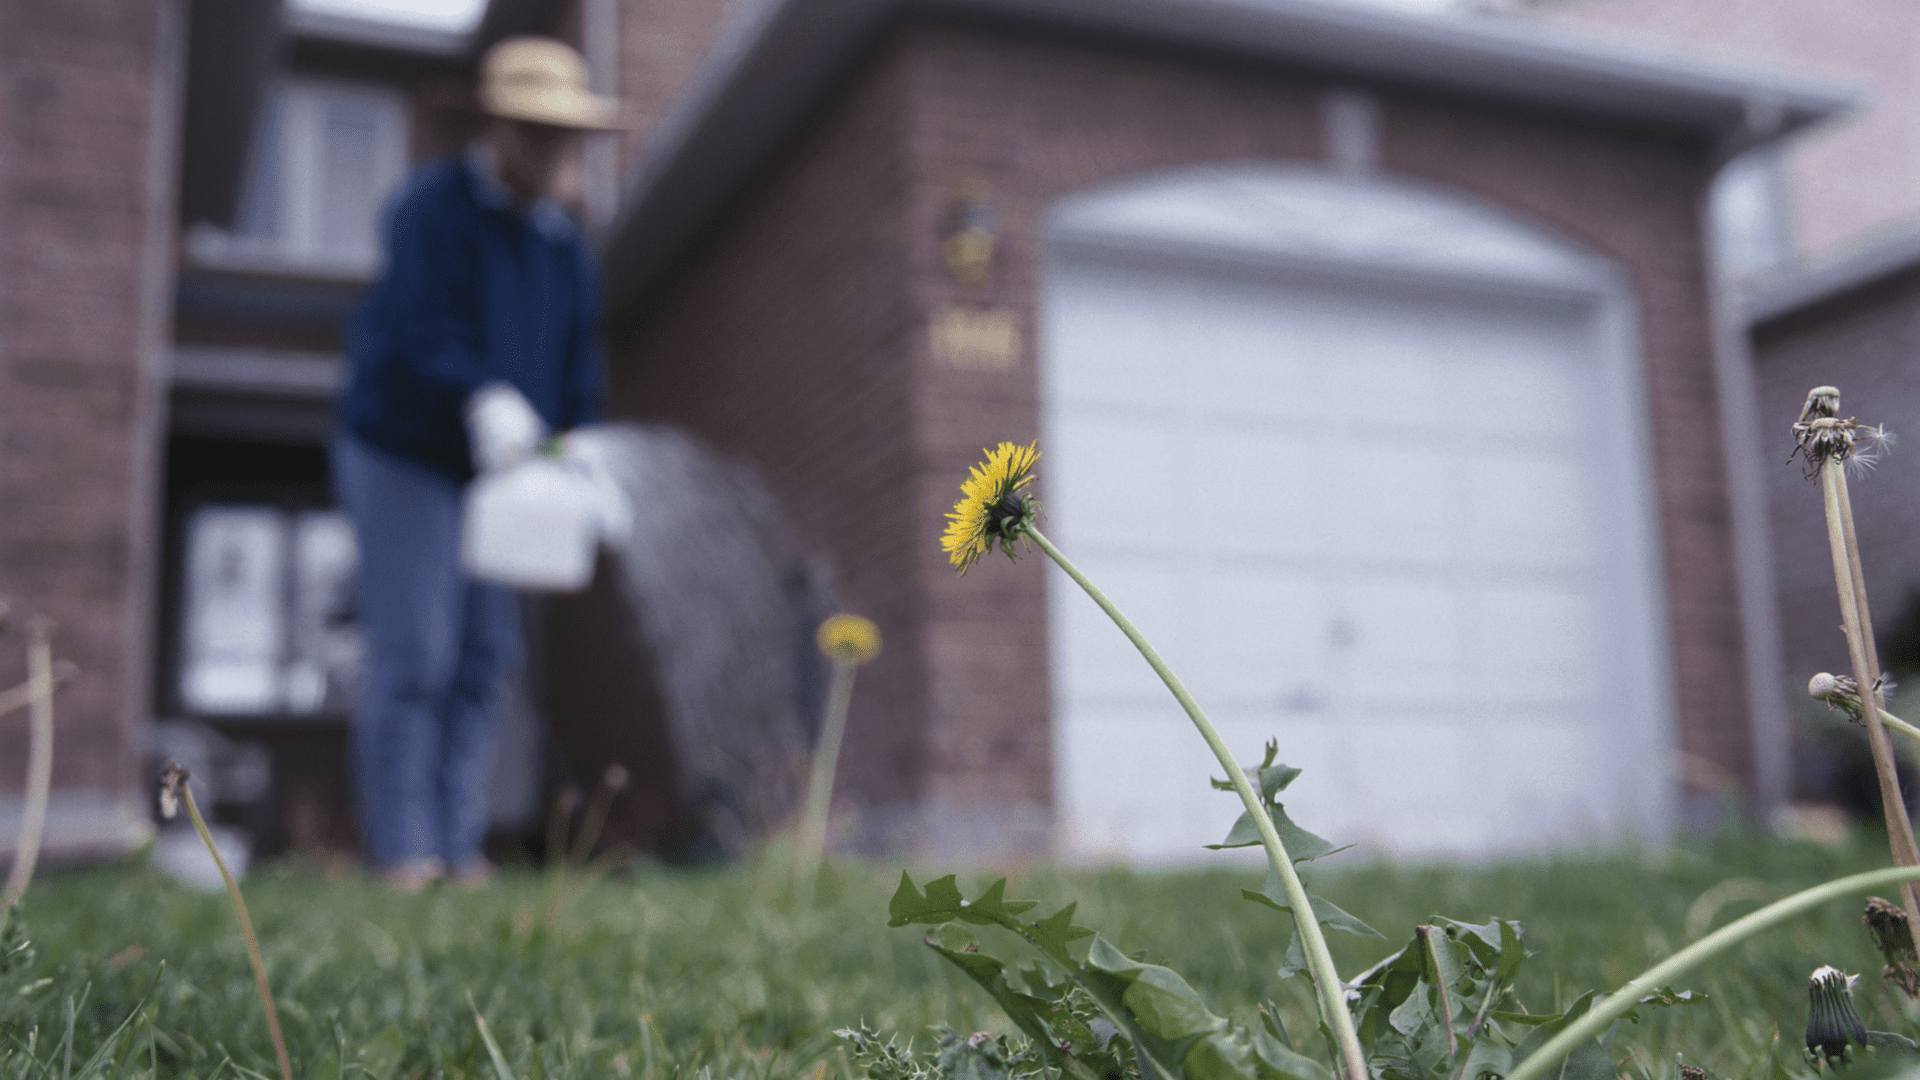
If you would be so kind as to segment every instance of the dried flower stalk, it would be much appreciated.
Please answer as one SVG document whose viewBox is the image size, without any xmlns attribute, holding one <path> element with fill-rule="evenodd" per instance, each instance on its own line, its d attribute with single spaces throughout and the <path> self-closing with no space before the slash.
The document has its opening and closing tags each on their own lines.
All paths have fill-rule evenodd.
<svg viewBox="0 0 1920 1080">
<path fill-rule="evenodd" d="M 1839 419 L 1840 393 L 1834 386 L 1820 386 L 1810 391 L 1794 429 L 1797 453 L 1805 457 L 1809 471 L 1819 477 L 1842 622 L 1856 687 L 1880 688 L 1882 683 L 1847 484 L 1846 465 L 1855 458 L 1860 431 L 1872 432 L 1870 438 L 1885 440 L 1879 428 L 1864 429 L 1853 418 Z M 1881 717 L 1878 692 L 1859 693 L 1858 698 L 1875 766 L 1894 864 L 1904 867 L 1920 866 L 1920 855 L 1899 785 L 1890 738 Z M 1902 885 L 1903 905 L 1916 946 L 1920 948 L 1920 894 L 1912 883 Z"/>
<path fill-rule="evenodd" d="M 51 651 L 51 621 L 37 617 L 31 626 L 28 650 L 28 680 L 22 689 L 30 708 L 29 766 L 22 818 L 14 855 L 2 895 L 6 908 L 17 904 L 26 891 L 35 869 L 44 834 L 50 792 L 53 746 L 53 699 L 55 675 Z"/>
</svg>

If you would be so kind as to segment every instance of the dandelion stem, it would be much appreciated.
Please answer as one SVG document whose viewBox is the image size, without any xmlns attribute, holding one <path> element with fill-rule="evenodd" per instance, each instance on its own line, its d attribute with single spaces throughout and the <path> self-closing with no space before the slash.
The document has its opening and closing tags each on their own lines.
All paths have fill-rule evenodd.
<svg viewBox="0 0 1920 1080">
<path fill-rule="evenodd" d="M 49 800 L 53 750 L 53 697 L 55 682 L 50 641 L 51 627 L 43 618 L 32 626 L 28 649 L 28 679 L 25 688 L 30 710 L 29 764 L 22 816 L 13 859 L 4 888 L 4 906 L 11 907 L 20 901 L 31 880 L 43 840 Z"/>
<path fill-rule="evenodd" d="M 798 833 L 794 867 L 810 881 L 824 859 L 830 806 L 838 760 L 848 718 L 851 695 L 857 664 L 836 658 L 833 662 L 833 674 L 821 730 L 812 761 L 805 803 Z"/>
<path fill-rule="evenodd" d="M 1852 532 L 1850 501 L 1842 461 L 1836 455 L 1823 461 L 1820 472 L 1824 506 L 1843 628 L 1857 685 L 1882 800 L 1883 813 L 1889 831 L 1891 855 L 1896 866 L 1920 867 L 1920 856 L 1900 788 L 1892 746 L 1878 708 L 1879 668 L 1871 634 L 1871 624 L 1857 542 Z M 1916 948 L 1920 952 L 1920 897 L 1911 883 L 1902 886 L 1903 903 Z"/>
<path fill-rule="evenodd" d="M 1177 700 L 1214 753 L 1259 832 L 1272 870 L 1282 883 L 1305 950 L 1324 1022 L 1333 1032 L 1346 1080 L 1368 1080 L 1365 1058 L 1345 1002 L 1345 987 L 1340 979 L 1310 901 L 1272 821 L 1247 778 L 1245 771 L 1235 760 L 1217 730 L 1155 650 L 1116 605 L 1037 529 L 1028 523 L 1022 530 L 1094 600 L 1134 645 Z"/>
<path fill-rule="evenodd" d="M 1826 882 L 1786 897 L 1741 918 L 1687 946 L 1622 985 L 1617 991 L 1595 1001 L 1589 1010 L 1513 1068 L 1505 1080 L 1538 1080 L 1568 1054 L 1600 1033 L 1649 994 L 1733 946 L 1792 917 L 1832 899 L 1898 882 L 1904 886 L 1920 879 L 1920 867 L 1898 867 L 1860 873 Z"/>
<path fill-rule="evenodd" d="M 606 825 L 613 801 L 626 784 L 625 768 L 616 763 L 607 769 L 589 797 L 583 815 L 581 828 L 575 837 L 569 856 L 569 862 L 583 865 L 587 863 Z"/>
<path fill-rule="evenodd" d="M 236 882 L 220 854 L 198 808 L 189 782 L 181 782 L 179 790 L 191 821 L 215 862 L 236 912 L 263 1005 L 282 1080 L 292 1080 L 290 1061 L 256 937 L 248 911 Z"/>
</svg>

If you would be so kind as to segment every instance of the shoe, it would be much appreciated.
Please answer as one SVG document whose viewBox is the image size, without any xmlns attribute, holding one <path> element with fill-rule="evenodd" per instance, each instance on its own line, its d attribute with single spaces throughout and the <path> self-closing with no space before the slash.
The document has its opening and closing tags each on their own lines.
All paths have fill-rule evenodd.
<svg viewBox="0 0 1920 1080">
<path fill-rule="evenodd" d="M 410 895 L 422 892 L 443 876 L 443 866 L 439 859 L 432 858 L 408 860 L 382 868 L 375 873 L 381 883 L 398 892 Z"/>
</svg>

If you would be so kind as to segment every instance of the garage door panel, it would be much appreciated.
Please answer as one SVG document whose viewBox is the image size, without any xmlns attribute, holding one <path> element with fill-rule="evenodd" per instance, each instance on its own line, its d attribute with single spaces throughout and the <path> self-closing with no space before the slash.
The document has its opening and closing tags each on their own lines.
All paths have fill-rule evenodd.
<svg viewBox="0 0 1920 1080">
<path fill-rule="evenodd" d="M 1470 543 L 1459 553 L 1463 560 L 1488 569 L 1578 570 L 1594 566 L 1606 558 L 1604 545 L 1619 534 L 1605 529 L 1593 511 L 1593 480 L 1583 462 L 1569 455 L 1518 457 L 1509 454 L 1477 453 L 1460 455 L 1457 467 L 1472 479 L 1462 486 L 1464 525 Z"/>
<path fill-rule="evenodd" d="M 1072 831 L 1084 854 L 1146 861 L 1190 860 L 1206 854 L 1202 846 L 1222 838 L 1236 816 L 1232 804 L 1208 786 L 1208 775 L 1219 775 L 1219 766 L 1178 708 L 1170 715 L 1117 708 L 1071 711 L 1062 716 L 1062 798 L 1081 808 L 1072 820 Z"/>
<path fill-rule="evenodd" d="M 1324 355 L 1323 338 L 1315 326 L 1273 306 L 1267 291 L 1235 286 L 1209 289 L 1181 314 L 1175 326 L 1181 337 L 1175 348 L 1183 372 L 1185 393 L 1190 407 L 1222 414 L 1280 420 L 1300 417 L 1302 397 L 1318 372 L 1317 358 Z M 1138 290 L 1141 303 L 1152 306 L 1160 301 L 1150 283 Z"/>
<path fill-rule="evenodd" d="M 1180 390 L 1181 380 L 1168 361 L 1179 354 L 1183 338 L 1161 306 L 1139 302 L 1096 275 L 1087 279 L 1057 283 L 1044 328 L 1050 340 L 1071 340 L 1073 348 L 1097 360 L 1080 364 L 1047 368 L 1048 393 L 1067 399 L 1130 407 L 1160 408 Z"/>
<path fill-rule="evenodd" d="M 1109 702 L 1144 697 L 1177 712 L 1179 708 L 1130 642 L 1086 593 L 1063 575 L 1048 576 L 1054 614 L 1056 675 L 1066 698 Z M 1198 614 L 1189 601 L 1191 589 L 1177 569 L 1118 559 L 1088 558 L 1075 560 L 1150 641 L 1177 673 L 1191 670 L 1201 646 L 1192 630 Z"/>
<path fill-rule="evenodd" d="M 1159 510 L 1176 504 L 1169 494 L 1184 490 L 1189 455 L 1177 431 L 1135 418 L 1119 417 L 1083 410 L 1063 411 L 1049 428 L 1048 444 L 1043 450 L 1046 515 L 1041 524 L 1050 537 L 1079 551 L 1163 552 L 1177 548 L 1187 527 L 1179 514 Z M 1072 506 L 1072 513 L 1055 513 L 1054 506 Z"/>
<path fill-rule="evenodd" d="M 1489 586 L 1468 590 L 1463 597 L 1486 671 L 1476 694 L 1501 701 L 1522 702 L 1596 703 L 1602 695 L 1603 658 L 1611 654 L 1610 643 L 1601 635 L 1599 603 L 1591 591 L 1564 587 Z"/>
<path fill-rule="evenodd" d="M 1330 619 L 1329 587 L 1305 572 L 1292 575 L 1255 572 L 1212 571 L 1196 574 L 1193 604 L 1204 616 L 1198 620 L 1198 666 L 1191 674 L 1177 670 L 1205 709 L 1212 710 L 1229 702 L 1275 709 L 1282 703 L 1324 699 L 1330 692 L 1331 658 L 1325 629 Z"/>
<path fill-rule="evenodd" d="M 1459 603 L 1456 590 L 1441 581 L 1374 579 L 1343 590 L 1347 623 L 1340 659 L 1352 705 L 1366 710 L 1385 704 L 1433 710 L 1453 707 L 1461 695 L 1460 677 L 1463 664 Z"/>
<path fill-rule="evenodd" d="M 1456 515 L 1452 466 L 1441 454 L 1420 446 L 1355 445 L 1329 457 L 1332 517 L 1322 525 L 1348 558 L 1390 565 L 1442 566 L 1452 554 L 1451 521 Z"/>
<path fill-rule="evenodd" d="M 1214 551 L 1267 562 L 1314 558 L 1320 554 L 1327 538 L 1318 513 L 1326 480 L 1316 461 L 1317 452 L 1291 427 L 1257 433 L 1197 431 L 1190 443 L 1197 466 L 1187 473 L 1167 501 L 1199 526 L 1191 532 L 1204 536 Z"/>
</svg>

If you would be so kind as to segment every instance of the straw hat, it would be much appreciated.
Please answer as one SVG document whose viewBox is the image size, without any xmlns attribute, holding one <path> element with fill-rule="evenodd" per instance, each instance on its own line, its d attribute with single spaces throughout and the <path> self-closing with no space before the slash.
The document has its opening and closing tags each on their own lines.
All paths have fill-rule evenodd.
<svg viewBox="0 0 1920 1080">
<path fill-rule="evenodd" d="M 551 38 L 529 35 L 506 38 L 490 48 L 481 60 L 480 104 L 485 112 L 493 116 L 583 130 L 618 130 L 615 102 L 592 94 L 587 87 L 587 64 L 583 57 L 571 47 Z"/>
</svg>

